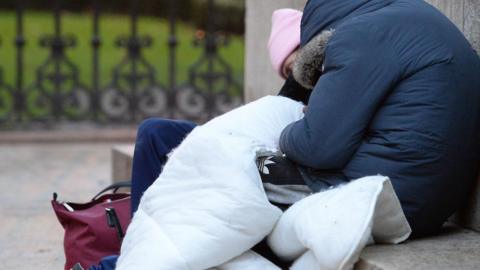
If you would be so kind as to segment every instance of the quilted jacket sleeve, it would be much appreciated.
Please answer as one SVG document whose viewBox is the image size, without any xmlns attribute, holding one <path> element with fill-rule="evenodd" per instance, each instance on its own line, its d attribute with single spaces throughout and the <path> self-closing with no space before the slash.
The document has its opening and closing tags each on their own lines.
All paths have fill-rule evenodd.
<svg viewBox="0 0 480 270">
<path fill-rule="evenodd" d="M 287 126 L 283 131 L 280 138 L 280 148 L 288 157 L 299 164 L 318 169 L 340 169 L 344 167 L 361 143 L 366 133 L 370 121 L 386 96 L 400 78 L 399 59 L 392 49 L 382 44 L 383 35 L 373 34 L 374 29 L 360 28 L 350 25 L 346 31 L 338 28 L 326 47 L 323 76 L 317 82 L 310 97 L 307 111 L 304 118 Z"/>
</svg>

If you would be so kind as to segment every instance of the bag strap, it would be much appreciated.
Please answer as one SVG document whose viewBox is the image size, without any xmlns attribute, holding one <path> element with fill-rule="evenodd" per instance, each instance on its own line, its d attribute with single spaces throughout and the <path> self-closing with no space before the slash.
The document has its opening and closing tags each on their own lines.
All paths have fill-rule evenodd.
<svg viewBox="0 0 480 270">
<path fill-rule="evenodd" d="M 116 229 L 117 235 L 120 242 L 121 243 L 124 237 L 124 233 L 119 219 L 114 208 L 105 208 L 107 221 L 108 226 Z"/>
<path fill-rule="evenodd" d="M 132 186 L 131 181 L 127 180 L 129 181 L 122 181 L 114 183 L 108 186 L 102 190 L 96 195 L 92 198 L 92 201 L 96 199 L 104 193 L 108 191 L 113 190 L 113 193 L 115 193 L 121 188 L 128 188 Z"/>
</svg>

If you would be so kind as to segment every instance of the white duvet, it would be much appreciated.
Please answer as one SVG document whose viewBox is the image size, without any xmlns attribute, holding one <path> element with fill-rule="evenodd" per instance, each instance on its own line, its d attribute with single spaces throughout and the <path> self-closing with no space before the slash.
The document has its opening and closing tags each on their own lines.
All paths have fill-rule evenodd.
<svg viewBox="0 0 480 270">
<path fill-rule="evenodd" d="M 360 179 L 341 187 L 312 195 L 298 202 L 282 215 L 282 211 L 268 202 L 255 162 L 256 152 L 278 151 L 278 140 L 283 127 L 303 117 L 302 104 L 283 97 L 268 96 L 224 114 L 193 130 L 178 148 L 173 151 L 159 178 L 145 193 L 125 237 L 116 269 L 201 270 L 215 268 L 222 270 L 280 269 L 249 249 L 269 234 L 268 243 L 279 256 L 294 261 L 291 269 L 350 269 L 357 259 L 362 248 L 369 242 L 397 243 L 406 239 L 410 233 L 410 229 L 387 177 L 373 176 Z"/>
</svg>

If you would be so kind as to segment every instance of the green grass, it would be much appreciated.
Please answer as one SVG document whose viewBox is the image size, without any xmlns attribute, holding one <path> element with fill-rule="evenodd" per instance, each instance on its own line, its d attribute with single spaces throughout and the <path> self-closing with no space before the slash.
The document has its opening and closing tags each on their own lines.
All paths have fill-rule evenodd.
<svg viewBox="0 0 480 270">
<path fill-rule="evenodd" d="M 62 19 L 62 33 L 67 34 L 72 34 L 76 37 L 77 45 L 67 50 L 67 57 L 79 68 L 81 81 L 85 86 L 91 87 L 92 53 L 91 40 L 93 27 L 91 14 L 85 13 L 64 13 Z M 24 84 L 27 87 L 35 82 L 35 70 L 48 58 L 50 48 L 43 48 L 39 46 L 40 35 L 53 33 L 53 18 L 49 12 L 29 12 L 25 14 L 24 28 L 26 41 L 24 60 Z M 102 39 L 102 45 L 100 49 L 100 76 L 102 88 L 109 84 L 113 67 L 119 63 L 126 55 L 126 50 L 115 46 L 115 39 L 121 35 L 128 35 L 130 28 L 130 22 L 128 16 L 120 15 L 102 15 L 100 23 L 100 35 Z M 157 77 L 162 84 L 167 84 L 168 72 L 168 59 L 169 55 L 167 43 L 168 37 L 168 23 L 162 19 L 151 17 L 139 17 L 139 35 L 149 34 L 154 40 L 152 47 L 143 50 L 144 57 L 156 68 Z M 0 48 L 0 69 L 3 69 L 4 79 L 9 85 L 14 85 L 16 64 L 15 63 L 16 52 L 14 43 L 15 37 L 15 13 L 8 11 L 0 11 L 0 37 L 2 41 Z M 202 48 L 196 48 L 192 46 L 195 30 L 192 26 L 178 22 L 177 27 L 177 36 L 179 43 L 177 50 L 177 77 L 179 82 L 186 81 L 188 69 L 202 54 Z M 233 35 L 230 45 L 220 49 L 220 54 L 232 67 L 236 80 L 241 83 L 243 74 L 244 48 L 243 37 Z"/>
</svg>

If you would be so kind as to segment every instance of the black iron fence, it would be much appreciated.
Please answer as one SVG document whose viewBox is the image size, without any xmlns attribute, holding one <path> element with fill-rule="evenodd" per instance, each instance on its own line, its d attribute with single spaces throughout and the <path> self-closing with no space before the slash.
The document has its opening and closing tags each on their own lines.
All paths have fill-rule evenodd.
<svg viewBox="0 0 480 270">
<path fill-rule="evenodd" d="M 169 1 L 168 35 L 168 53 L 166 58 L 148 59 L 143 55 L 143 50 L 151 46 L 156 34 L 140 35 L 138 28 L 138 1 L 130 0 L 129 27 L 129 33 L 116 39 L 116 47 L 121 50 L 125 50 L 125 54 L 109 73 L 109 83 L 101 84 L 100 69 L 101 63 L 100 58 L 102 42 L 100 18 L 102 14 L 101 0 L 93 0 L 91 15 L 93 29 L 90 44 L 92 54 L 83 56 L 92 58 L 91 70 L 81 70 L 68 56 L 67 51 L 78 45 L 75 34 L 65 34 L 62 28 L 62 0 L 54 0 L 53 11 L 53 34 L 45 34 L 40 37 L 39 45 L 49 51 L 48 57 L 36 68 L 33 82 L 26 84 L 24 78 L 25 56 L 25 44 L 30 41 L 24 30 L 25 11 L 27 7 L 20 1 L 16 2 L 16 19 L 15 56 L 15 67 L 4 67 L 0 58 L 0 128 L 5 129 L 28 126 L 32 124 L 40 123 L 49 126 L 64 122 L 84 121 L 103 124 L 118 123 L 133 123 L 148 117 L 183 118 L 201 122 L 240 105 L 242 101 L 242 83 L 233 73 L 231 64 L 218 53 L 219 47 L 229 45 L 228 35 L 220 34 L 221 29 L 215 23 L 215 0 L 208 0 L 206 29 L 194 38 L 193 46 L 202 47 L 202 53 L 198 59 L 194 59 L 188 69 L 187 81 L 177 81 L 177 13 L 175 0 Z M 160 80 L 153 61 L 168 61 L 166 81 Z M 3 72 L 4 68 L 15 69 L 14 79 L 12 83 L 6 83 Z M 80 79 L 80 72 L 89 72 L 91 81 L 87 87 Z"/>
</svg>

